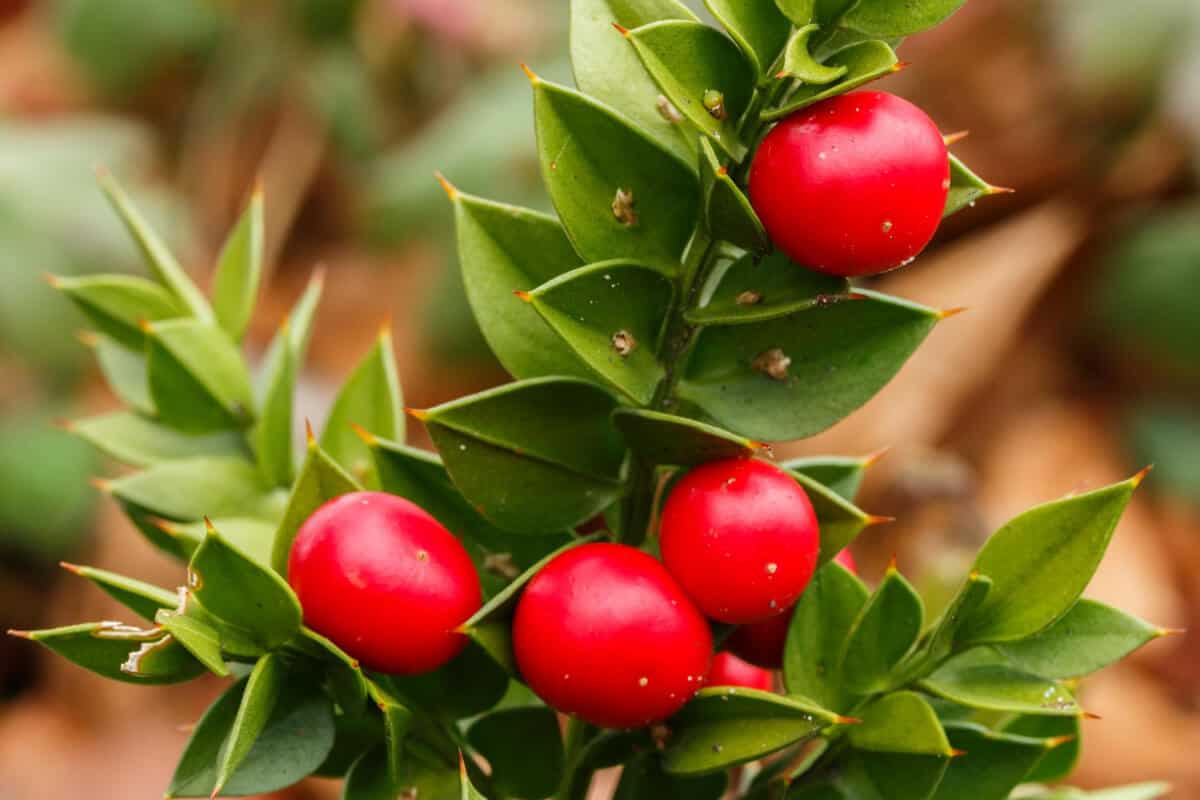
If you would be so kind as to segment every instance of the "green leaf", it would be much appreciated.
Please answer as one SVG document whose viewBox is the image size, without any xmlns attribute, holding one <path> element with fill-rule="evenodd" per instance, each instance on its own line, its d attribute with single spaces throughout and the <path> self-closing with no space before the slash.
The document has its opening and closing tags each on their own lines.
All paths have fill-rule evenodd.
<svg viewBox="0 0 1200 800">
<path fill-rule="evenodd" d="M 263 268 L 264 234 L 263 192 L 258 188 L 254 192 L 247 207 L 226 240 L 219 257 L 212 290 L 212 306 L 217 321 L 235 342 L 242 339 L 253 312 Z"/>
<path fill-rule="evenodd" d="M 609 418 L 616 405 L 614 398 L 598 386 L 574 379 L 546 378 L 519 382 L 447 403 L 419 414 L 438 448 L 452 480 L 466 498 L 496 525 L 513 532 L 542 534 L 574 527 L 589 519 L 611 504 L 621 489 L 618 477 L 625 447 Z"/>
<path fill-rule="evenodd" d="M 659 88 L 642 64 L 636 52 L 614 28 L 614 24 L 630 29 L 669 19 L 696 21 L 695 15 L 678 0 L 570 0 L 570 52 L 575 82 L 581 91 L 617 110 L 659 144 L 681 159 L 689 160 L 693 157 L 694 145 L 691 130 L 678 116 L 671 118 L 661 110 Z"/>
<path fill-rule="evenodd" d="M 728 781 L 727 776 L 720 772 L 697 776 L 677 776 L 669 774 L 663 770 L 660 758 L 655 753 L 638 753 L 625 765 L 612 800 L 663 800 L 667 798 L 686 798 L 690 800 L 719 800 L 724 796 Z"/>
<path fill-rule="evenodd" d="M 175 297 L 158 285 L 139 277 L 127 275 L 95 275 L 78 277 L 50 277 L 51 284 L 73 301 L 99 331 L 130 348 L 141 350 L 144 343 L 143 322 L 165 320 L 186 316 L 187 312 Z"/>
<path fill-rule="evenodd" d="M 867 527 L 888 520 L 881 517 L 872 517 L 822 484 L 802 473 L 791 473 L 803 488 L 811 503 L 819 523 L 820 547 L 818 566 L 829 563 Z"/>
<path fill-rule="evenodd" d="M 527 304 L 518 301 L 512 294 L 538 286 L 582 264 L 560 223 L 551 216 L 466 195 L 450 187 L 449 191 L 455 210 L 458 250 L 463 282 L 472 311 L 488 344 L 504 368 L 517 379 L 557 375 L 591 378 L 591 371 L 581 364 L 574 353 Z"/>
<path fill-rule="evenodd" d="M 656 354 L 674 292 L 672 280 L 655 269 L 631 262 L 607 261 L 579 268 L 560 276 L 522 296 L 583 362 L 612 385 L 639 404 L 648 405 L 664 373 Z"/>
<path fill-rule="evenodd" d="M 967 0 L 860 0 L 843 16 L 843 25 L 879 38 L 910 36 L 938 25 L 958 10 Z"/>
<path fill-rule="evenodd" d="M 860 750 L 851 753 L 847 759 L 849 765 L 844 778 L 837 783 L 853 800 L 928 800 L 942 779 L 952 759 L 941 756 L 918 755 Z"/>
<path fill-rule="evenodd" d="M 761 77 L 767 77 L 772 65 L 785 46 L 791 25 L 773 0 L 705 0 L 706 7 L 728 32 L 752 63 L 755 71 Z"/>
<path fill-rule="evenodd" d="M 224 457 L 198 457 L 159 463 L 145 470 L 104 484 L 105 488 L 124 505 L 170 520 L 197 521 L 204 517 L 239 516 L 265 517 L 274 513 L 275 498 L 253 465 L 241 459 Z"/>
<path fill-rule="evenodd" d="M 308 453 L 287 502 L 287 506 L 274 539 L 271 558 L 271 567 L 280 575 L 286 576 L 291 547 L 299 528 L 308 517 L 322 505 L 338 496 L 362 490 L 361 486 L 325 453 L 310 435 L 308 442 Z"/>
<path fill-rule="evenodd" d="M 883 41 L 869 40 L 845 48 L 833 54 L 824 62 L 827 67 L 847 69 L 842 79 L 830 85 L 803 85 L 793 92 L 779 108 L 766 110 L 761 116 L 766 120 L 780 120 L 799 110 L 826 99 L 845 93 L 896 71 L 899 67 L 899 61 L 892 47 Z"/>
<path fill-rule="evenodd" d="M 221 791 L 229 797 L 272 792 L 294 784 L 318 768 L 332 749 L 335 735 L 333 715 L 329 701 L 316 685 L 299 673 L 293 673 L 282 683 L 279 696 L 260 734 Z M 218 761 L 232 733 L 248 685 L 244 678 L 231 686 L 208 709 L 197 725 L 185 749 L 166 794 L 167 798 L 190 797 L 209 798 L 216 786 Z"/>
<path fill-rule="evenodd" d="M 846 279 L 828 276 L 797 266 L 779 250 L 763 259 L 747 254 L 714 270 L 700 307 L 689 311 L 685 315 L 689 322 L 706 325 L 736 325 L 766 321 L 788 316 L 797 312 L 816 309 L 849 299 L 850 286 Z"/>
<path fill-rule="evenodd" d="M 952 760 L 932 800 L 956 800 L 967 797 L 977 800 L 1006 800 L 1011 792 L 1046 753 L 1063 742 L 1018 736 L 1010 733 L 994 732 L 982 726 L 970 723 L 948 723 L 946 729 L 951 745 L 964 754 Z"/>
<path fill-rule="evenodd" d="M 588 263 L 617 258 L 632 259 L 675 270 L 691 235 L 698 210 L 699 186 L 690 161 L 683 161 L 608 108 L 575 91 L 535 78 L 533 82 L 539 152 L 545 184 L 576 251 Z"/>
<path fill-rule="evenodd" d="M 895 669 L 919 638 L 924 620 L 924 608 L 920 596 L 892 564 L 878 587 L 855 621 L 848 635 L 839 668 L 846 687 L 860 694 L 871 694 L 888 688 Z"/>
<path fill-rule="evenodd" d="M 86 344 L 94 350 L 98 366 L 108 385 L 117 398 L 138 412 L 152 416 L 157 413 L 150 392 L 144 356 L 139 352 L 134 352 L 107 337 L 91 334 L 86 334 L 82 337 Z"/>
<path fill-rule="evenodd" d="M 1147 404 L 1134 410 L 1128 432 L 1130 448 L 1143 463 L 1153 463 L 1155 467 L 1155 487 L 1158 491 L 1189 501 L 1193 504 L 1200 504 L 1200 418 L 1195 409 L 1177 408 L 1155 404 Z M 1181 285 L 1172 281 L 1171 286 Z"/>
<path fill-rule="evenodd" d="M 714 150 L 710 141 L 706 138 L 700 141 L 700 172 L 704 223 L 712 239 L 730 242 L 739 247 L 761 254 L 770 250 L 770 241 L 762 224 L 745 194 L 729 174 Z"/>
<path fill-rule="evenodd" d="M 469 770 L 460 752 L 460 771 L 459 775 L 461 792 L 460 796 L 460 800 L 488 800 L 484 794 L 477 788 L 469 773 Z"/>
<path fill-rule="evenodd" d="M 284 668 L 279 655 L 268 653 L 258 660 L 249 676 L 229 735 L 222 747 L 218 758 L 216 784 L 212 794 L 220 794 L 221 790 L 244 761 L 253 745 L 265 728 L 280 696 L 285 679 Z"/>
<path fill-rule="evenodd" d="M 376 681 L 367 680 L 366 685 L 370 697 L 383 714 L 388 770 L 393 779 L 398 781 L 403 772 L 404 752 L 405 739 L 413 720 L 413 713 Z"/>
<path fill-rule="evenodd" d="M 390 675 L 372 675 L 372 679 L 414 709 L 420 709 L 437 718 L 448 720 L 456 720 L 474 716 L 494 707 L 505 693 L 509 683 L 509 674 L 475 642 L 471 642 L 459 655 L 437 670 L 414 676 Z"/>
<path fill-rule="evenodd" d="M 776 4 L 779 9 L 795 27 L 801 28 L 815 21 L 817 0 L 776 0 Z"/>
<path fill-rule="evenodd" d="M 259 466 L 267 480 L 276 486 L 289 487 L 293 480 L 293 399 L 296 379 L 300 366 L 295 349 L 288 345 L 290 324 L 286 319 L 268 350 L 264 368 L 265 387 L 257 421 L 249 433 Z"/>
<path fill-rule="evenodd" d="M 115 622 L 97 622 L 37 631 L 10 631 L 10 634 L 35 641 L 76 664 L 109 679 L 130 683 L 157 685 L 184 682 L 195 678 L 204 672 L 204 667 L 168 633 L 159 628 L 141 629 Z"/>
<path fill-rule="evenodd" d="M 1000 727 L 1001 732 L 1045 740 L 1056 739 L 1056 746 L 1049 749 L 1023 779 L 1024 782 L 1052 782 L 1064 779 L 1074 771 L 1080 756 L 1082 731 L 1080 717 L 1057 717 L 1034 715 L 1020 715 L 1014 717 Z"/>
<path fill-rule="evenodd" d="M 246 426 L 252 419 L 254 406 L 249 376 L 245 363 L 235 344 L 219 329 L 210 324 L 191 319 L 147 324 L 147 371 L 150 393 L 161 420 L 169 426 L 188 433 L 203 433 Z"/>
<path fill-rule="evenodd" d="M 861 299 L 754 324 L 706 328 L 699 335 L 679 389 L 680 397 L 693 403 L 720 425 L 750 438 L 777 441 L 806 437 L 822 431 L 863 405 L 893 377 L 940 318 L 932 309 L 863 290 Z M 854 337 L 846 337 L 846 330 L 855 330 Z"/>
<path fill-rule="evenodd" d="M 972 572 L 939 618 L 932 626 L 926 642 L 919 652 L 914 654 L 920 664 L 940 663 L 958 649 L 960 632 L 963 626 L 985 600 L 992 587 L 992 581 L 988 577 Z"/>
<path fill-rule="evenodd" d="M 405 434 L 402 398 L 390 333 L 385 329 L 379 336 L 375 345 L 347 380 L 334 403 L 326 422 L 320 442 L 325 452 L 366 486 L 372 484 L 372 460 L 368 446 L 355 432 L 351 426 L 356 424 L 376 435 L 402 442 Z"/>
<path fill-rule="evenodd" d="M 138 247 L 148 267 L 165 288 L 190 310 L 191 315 L 201 322 L 212 322 L 213 316 L 212 311 L 203 295 L 166 246 L 153 231 L 113 176 L 106 169 L 98 172 L 98 182 L 107 199 L 119 216 Z"/>
<path fill-rule="evenodd" d="M 806 476 L 848 501 L 853 503 L 860 487 L 866 470 L 881 454 L 874 454 L 863 458 L 832 456 L 805 457 L 788 460 L 780 465 L 783 469 Z"/>
<path fill-rule="evenodd" d="M 625 34 L 668 100 L 697 128 L 737 161 L 746 156 L 746 145 L 740 140 L 738 125 L 749 104 L 755 81 L 754 69 L 731 40 L 718 31 L 700 22 L 676 20 L 667 20 L 639 27 Z"/>
<path fill-rule="evenodd" d="M 997 655 L 977 649 L 951 659 L 920 684 L 923 689 L 935 695 L 971 708 L 1027 714 L 1077 716 L 1082 712 L 1069 690 L 1057 682 L 1017 670 L 1003 663 Z"/>
<path fill-rule="evenodd" d="M 977 557 L 974 570 L 993 579 L 993 588 L 964 626 L 963 641 L 977 643 L 1006 642 L 1024 638 L 1043 630 L 1070 610 L 1089 583 L 1106 550 L 1117 522 L 1141 479 L 1142 474 L 1112 486 L 1038 506 L 1009 521 L 989 539 Z"/>
<path fill-rule="evenodd" d="M 843 721 L 838 715 L 801 698 L 781 696 L 770 692 L 731 687 L 718 687 L 701 690 L 671 721 L 672 735 L 663 756 L 663 767 L 668 773 L 688 775 L 713 772 L 760 758 L 794 743 L 811 738 L 824 728 Z"/>
<path fill-rule="evenodd" d="M 542 798 L 551 796 L 561 783 L 564 764 L 563 744 L 555 711 L 545 707 L 525 707 L 499 710 L 483 716 L 468 729 L 467 738 L 472 747 L 485 757 L 492 768 L 491 783 L 497 793 L 506 797 Z"/>
<path fill-rule="evenodd" d="M 218 516 L 209 520 L 221 532 L 224 539 L 257 563 L 266 566 L 270 564 L 273 542 L 279 524 L 270 520 L 258 518 L 231 516 Z M 188 560 L 203 541 L 207 532 L 207 525 L 204 521 L 190 522 L 165 522 L 160 520 L 157 526 L 173 538 L 184 556 Z"/>
<path fill-rule="evenodd" d="M 831 562 L 819 569 L 795 606 L 784 650 L 783 671 L 784 682 L 789 693 L 810 697 L 826 707 L 841 711 L 846 707 L 841 686 L 842 675 L 836 668 L 851 629 L 868 602 L 869 592 L 860 580 L 839 564 Z"/>
<path fill-rule="evenodd" d="M 853 747 L 863 750 L 914 755 L 953 756 L 953 750 L 933 709 L 921 695 L 910 691 L 901 691 L 882 696 L 866 708 L 862 715 L 862 722 L 848 728 L 847 738 Z"/>
<path fill-rule="evenodd" d="M 222 651 L 220 635 L 218 631 L 195 616 L 163 609 L 155 615 L 155 621 L 162 626 L 207 669 L 219 677 L 227 677 L 230 673 Z"/>
<path fill-rule="evenodd" d="M 434 765 L 410 756 L 405 758 L 402 775 L 396 780 L 389 773 L 388 761 L 384 747 L 380 746 L 364 754 L 353 766 L 347 776 L 341 800 L 396 800 L 406 792 L 422 800 L 461 800 L 460 772 L 445 765 Z"/>
<path fill-rule="evenodd" d="M 630 448 L 648 463 L 659 465 L 693 466 L 716 460 L 751 456 L 764 448 L 763 444 L 730 433 L 719 428 L 686 418 L 660 412 L 641 409 L 618 408 L 613 415 L 613 421 Z"/>
<path fill-rule="evenodd" d="M 114 599 L 148 621 L 154 621 L 157 611 L 163 608 L 175 608 L 180 600 L 176 593 L 144 582 L 108 571 L 88 566 L 80 566 L 63 562 L 62 566 L 74 574 L 89 580 Z"/>
<path fill-rule="evenodd" d="M 344 716 L 357 716 L 361 714 L 368 694 L 368 684 L 357 660 L 352 658 L 330 640 L 306 627 L 302 627 L 298 638 L 291 644 L 303 650 L 322 665 L 332 697 Z"/>
<path fill-rule="evenodd" d="M 782 72 L 788 77 L 799 80 L 806 84 L 823 85 L 831 83 L 847 73 L 849 67 L 845 64 L 830 66 L 818 62 L 810 53 L 809 44 L 812 35 L 821 28 L 817 24 L 805 24 L 794 33 L 788 43 L 785 52 Z"/>
<path fill-rule="evenodd" d="M 205 435 L 190 435 L 161 425 L 149 418 L 129 411 L 120 411 L 70 422 L 68 429 L 93 445 L 103 453 L 125 464 L 140 467 L 149 467 L 161 462 L 200 457 L 242 456 L 247 453 L 241 436 L 231 432 L 221 432 Z"/>
<path fill-rule="evenodd" d="M 1069 612 L 1048 628 L 1032 637 L 998 645 L 997 649 L 1017 668 L 1048 678 L 1073 678 L 1088 675 L 1122 659 L 1149 642 L 1170 633 L 1101 603 L 1082 598 Z"/>
<path fill-rule="evenodd" d="M 188 585 L 197 601 L 208 611 L 226 623 L 246 631 L 249 636 L 268 649 L 276 647 L 289 640 L 300 631 L 301 609 L 298 600 L 286 582 L 270 569 L 257 563 L 228 544 L 213 527 L 207 536 L 190 561 L 188 571 Z"/>
<path fill-rule="evenodd" d="M 950 164 L 951 183 L 948 192 L 943 218 L 955 214 L 969 206 L 973 206 L 979 198 L 1009 191 L 989 184 L 970 170 L 961 160 L 952 154 L 949 156 Z"/>
</svg>

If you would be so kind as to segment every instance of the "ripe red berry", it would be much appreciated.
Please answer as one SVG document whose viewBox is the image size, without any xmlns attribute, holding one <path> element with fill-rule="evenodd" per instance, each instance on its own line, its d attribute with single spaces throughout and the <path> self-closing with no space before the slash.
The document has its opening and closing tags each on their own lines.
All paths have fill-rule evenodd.
<svg viewBox="0 0 1200 800">
<path fill-rule="evenodd" d="M 780 669 L 782 665 L 786 639 L 794 612 L 794 605 L 783 614 L 760 623 L 740 626 L 728 638 L 726 645 L 730 651 L 751 664 L 766 669 Z M 849 550 L 843 550 L 833 559 L 854 574 L 857 574 L 857 567 Z"/>
<path fill-rule="evenodd" d="M 392 674 L 418 674 L 438 668 L 459 653 L 468 641 L 466 636 L 453 631 L 481 607 L 482 598 L 478 575 L 463 545 L 430 515 L 404 498 L 378 492 L 361 492 L 344 495 L 321 506 L 301 525 L 290 552 L 288 580 L 299 598 L 306 623 L 371 669 Z"/>
<path fill-rule="evenodd" d="M 513 647 L 523 679 L 551 707 L 603 727 L 622 728 L 638 727 L 667 718 L 684 705 L 704 684 L 712 656 L 712 638 L 708 624 L 663 566 L 651 556 L 632 547 L 603 543 L 580 545 L 557 556 L 527 583 L 517 607 L 513 628 Z"/>
<path fill-rule="evenodd" d="M 708 681 L 709 686 L 734 686 L 769 691 L 774 688 L 774 679 L 771 672 L 753 665 L 729 652 L 723 650 L 714 657 Z"/>
<path fill-rule="evenodd" d="M 924 249 L 934 235 L 944 212 L 950 180 L 948 152 L 938 128 L 921 109 L 894 95 L 876 91 L 858 91 L 841 95 L 801 110 L 784 119 L 765 138 L 754 157 L 749 176 L 750 200 L 775 245 L 795 262 L 820 272 L 847 277 L 877 274 L 908 263 Z"/>
<path fill-rule="evenodd" d="M 760 622 L 779 615 L 794 604 L 812 577 L 820 542 L 817 519 L 806 493 L 787 472 L 762 460 L 730 459 L 708 463 L 690 471 L 671 489 L 661 517 L 660 540 L 663 562 L 703 613 L 719 621 L 738 624 Z"/>
</svg>

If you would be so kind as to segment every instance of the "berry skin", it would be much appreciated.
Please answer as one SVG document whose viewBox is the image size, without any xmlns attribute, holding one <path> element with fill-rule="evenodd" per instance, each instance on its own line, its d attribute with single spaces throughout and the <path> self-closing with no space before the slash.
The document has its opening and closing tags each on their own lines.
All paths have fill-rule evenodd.
<svg viewBox="0 0 1200 800">
<path fill-rule="evenodd" d="M 749 199 L 775 245 L 797 263 L 826 274 L 849 277 L 877 274 L 908 263 L 926 247 L 938 228 L 945 207 L 950 181 L 948 150 L 937 127 L 922 110 L 900 97 L 879 91 L 856 91 L 820 102 L 788 116 L 766 136 L 754 157 L 749 176 Z"/>
<path fill-rule="evenodd" d="M 734 631 L 725 643 L 729 651 L 751 664 L 764 669 L 780 669 L 782 665 L 786 639 L 794 611 L 794 605 L 786 613 L 760 623 L 741 626 Z M 857 576 L 857 567 L 849 550 L 843 550 L 833 560 Z"/>
<path fill-rule="evenodd" d="M 550 706 L 604 728 L 637 728 L 666 718 L 683 706 L 703 686 L 710 667 L 713 643 L 708 624 L 663 566 L 650 555 L 631 547 L 605 543 L 581 545 L 556 556 L 526 586 L 517 607 L 513 627 L 513 646 L 520 672 L 529 686 Z"/>
<path fill-rule="evenodd" d="M 459 541 L 424 510 L 403 498 L 379 492 L 359 492 L 344 495 L 324 504 L 303 523 L 292 546 L 287 577 L 300 600 L 306 624 L 329 639 L 370 669 L 393 674 L 419 674 L 438 668 L 459 653 L 469 640 L 454 630 L 481 607 L 482 597 L 478 576 L 468 554 Z"/>
<path fill-rule="evenodd" d="M 667 498 L 661 519 L 660 540 L 663 563 L 705 615 L 722 622 L 741 624 L 760 622 L 782 614 L 796 602 L 813 575 L 819 547 L 818 522 L 806 493 L 788 473 L 764 461 L 749 459 L 726 459 L 696 467 L 677 482 Z"/>
<path fill-rule="evenodd" d="M 774 679 L 772 673 L 753 665 L 729 652 L 723 650 L 714 657 L 708 681 L 710 686 L 733 686 L 768 691 L 774 689 Z"/>
</svg>

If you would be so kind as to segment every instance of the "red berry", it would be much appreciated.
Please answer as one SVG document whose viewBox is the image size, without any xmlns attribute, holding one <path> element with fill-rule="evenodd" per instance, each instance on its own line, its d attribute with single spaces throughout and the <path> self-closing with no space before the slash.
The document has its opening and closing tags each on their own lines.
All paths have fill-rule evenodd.
<svg viewBox="0 0 1200 800">
<path fill-rule="evenodd" d="M 467 637 L 453 631 L 481 607 L 482 598 L 478 575 L 463 545 L 430 515 L 404 498 L 378 492 L 361 492 L 344 495 L 321 506 L 301 525 L 291 550 L 287 578 L 299 598 L 306 623 L 369 668 L 392 674 L 416 674 L 434 670 L 458 654 L 467 643 Z"/>
<path fill-rule="evenodd" d="M 748 663 L 730 652 L 722 651 L 714 657 L 708 681 L 710 686 L 734 686 L 769 691 L 774 688 L 774 679 L 771 672 Z"/>
<path fill-rule="evenodd" d="M 794 612 L 794 605 L 783 614 L 760 623 L 740 626 L 728 638 L 726 645 L 730 651 L 751 664 L 766 669 L 780 669 L 782 665 L 786 639 Z M 842 550 L 833 560 L 857 575 L 857 570 L 853 557 L 848 550 Z"/>
<path fill-rule="evenodd" d="M 738 624 L 760 622 L 779 615 L 795 603 L 811 579 L 817 560 L 819 537 L 817 520 L 806 493 L 787 472 L 762 460 L 730 459 L 705 464 L 689 472 L 673 487 L 664 506 L 660 529 L 662 561 L 703 613 L 719 621 Z"/>
<path fill-rule="evenodd" d="M 518 605 L 513 626 L 513 647 L 523 679 L 551 707 L 602 727 L 621 728 L 637 727 L 665 719 L 684 705 L 704 684 L 712 656 L 712 638 L 708 624 L 663 566 L 648 554 L 627 546 L 600 543 L 578 546 L 557 556 L 527 583 Z"/>
<path fill-rule="evenodd" d="M 950 180 L 948 150 L 936 125 L 922 110 L 898 96 L 876 91 L 857 91 L 835 97 L 800 110 L 783 120 L 765 138 L 754 157 L 749 176 L 750 200 L 775 245 L 797 263 L 827 274 L 850 277 L 880 273 L 907 263 L 923 250 L 936 232 L 945 207 Z"/>
</svg>

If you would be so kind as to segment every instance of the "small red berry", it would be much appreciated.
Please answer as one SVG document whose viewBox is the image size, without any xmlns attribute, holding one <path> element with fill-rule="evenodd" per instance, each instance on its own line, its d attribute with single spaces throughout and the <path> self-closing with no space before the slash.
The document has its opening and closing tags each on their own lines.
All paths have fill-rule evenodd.
<svg viewBox="0 0 1200 800">
<path fill-rule="evenodd" d="M 780 669 L 782 665 L 786 639 L 794 612 L 794 605 L 786 613 L 760 623 L 740 626 L 731 634 L 726 643 L 730 651 L 751 664 L 766 669 Z M 852 573 L 857 575 L 857 569 L 853 557 L 849 551 L 844 549 L 833 559 Z"/>
<path fill-rule="evenodd" d="M 667 498 L 661 519 L 660 538 L 663 563 L 701 610 L 712 619 L 737 624 L 760 622 L 784 613 L 797 600 L 812 577 L 819 548 L 818 522 L 808 497 L 796 480 L 783 470 L 762 460 L 728 459 L 696 467 L 677 482 Z"/>
<path fill-rule="evenodd" d="M 950 182 L 948 151 L 937 126 L 922 110 L 898 96 L 876 91 L 857 91 L 834 97 L 801 110 L 784 119 L 765 138 L 754 156 L 749 176 L 750 200 L 775 245 L 794 261 L 822 273 L 850 277 L 880 273 L 910 262 L 929 244 L 942 218 Z"/>
<path fill-rule="evenodd" d="M 597 543 L 578 546 L 557 556 L 528 582 L 518 603 L 513 626 L 513 646 L 520 672 L 529 686 L 551 707 L 602 727 L 632 728 L 663 720 L 679 710 L 704 684 L 712 656 L 712 638 L 708 624 L 663 566 L 651 556 L 634 548 L 615 544 Z"/>
<path fill-rule="evenodd" d="M 729 652 L 723 650 L 714 657 L 708 681 L 709 686 L 732 686 L 769 691 L 774 688 L 774 679 L 771 672 L 753 665 Z"/>
<path fill-rule="evenodd" d="M 347 494 L 325 503 L 302 524 L 292 546 L 287 576 L 300 601 L 306 624 L 328 638 L 368 668 L 391 674 L 418 674 L 438 668 L 459 653 L 469 640 L 453 630 L 467 620 L 482 604 L 479 577 L 463 545 L 433 517 L 408 500 L 378 491 Z"/>
</svg>

